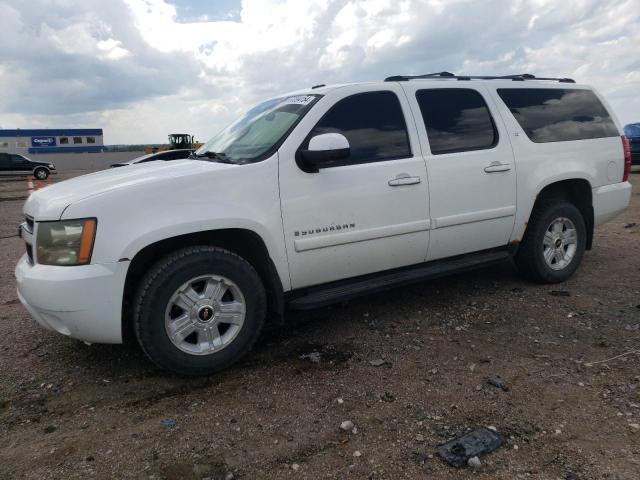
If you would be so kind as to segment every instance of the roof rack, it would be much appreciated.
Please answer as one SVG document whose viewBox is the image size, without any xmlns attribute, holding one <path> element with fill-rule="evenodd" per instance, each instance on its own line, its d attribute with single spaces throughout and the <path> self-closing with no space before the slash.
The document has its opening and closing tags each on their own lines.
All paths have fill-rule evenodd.
<svg viewBox="0 0 640 480">
<path fill-rule="evenodd" d="M 536 77 L 531 74 L 521 74 L 501 76 L 474 76 L 464 75 L 458 76 L 450 72 L 443 71 L 443 72 L 432 73 L 420 75 L 398 75 L 385 78 L 385 82 L 400 81 L 407 81 L 415 79 L 455 79 L 460 81 L 475 80 L 492 80 L 496 79 L 518 81 L 538 80 L 555 81 L 563 83 L 576 83 L 572 78 L 560 78 Z"/>
</svg>

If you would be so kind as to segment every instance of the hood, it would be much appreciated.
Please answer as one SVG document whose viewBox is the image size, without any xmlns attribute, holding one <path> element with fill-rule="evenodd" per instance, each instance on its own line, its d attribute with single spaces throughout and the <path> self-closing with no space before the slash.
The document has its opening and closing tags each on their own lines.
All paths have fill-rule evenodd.
<svg viewBox="0 0 640 480">
<path fill-rule="evenodd" d="M 77 177 L 48 186 L 31 194 L 24 205 L 24 213 L 33 217 L 36 221 L 59 220 L 67 206 L 84 199 L 123 189 L 133 189 L 152 184 L 168 184 L 178 178 L 187 177 L 236 166 L 227 164 L 196 160 L 176 160 L 168 162 L 159 161 L 106 170 Z"/>
</svg>

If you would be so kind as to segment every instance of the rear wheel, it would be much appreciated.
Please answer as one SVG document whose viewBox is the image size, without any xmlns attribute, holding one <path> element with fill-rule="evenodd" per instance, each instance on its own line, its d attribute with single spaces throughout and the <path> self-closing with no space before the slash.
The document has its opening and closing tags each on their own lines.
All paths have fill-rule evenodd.
<svg viewBox="0 0 640 480">
<path fill-rule="evenodd" d="M 557 283 L 568 279 L 575 271 L 579 265 L 584 254 L 586 242 L 586 229 L 584 219 L 576 206 L 561 199 L 549 199 L 541 202 L 534 210 L 531 216 L 526 233 L 516 256 L 516 263 L 521 273 L 529 279 L 543 283 Z"/>
<path fill-rule="evenodd" d="M 204 246 L 186 248 L 169 255 L 157 263 L 142 281 L 137 297 L 134 327 L 138 340 L 142 348 L 152 361 L 162 368 L 183 375 L 206 375 L 230 366 L 249 351 L 259 336 L 266 314 L 266 298 L 264 288 L 257 273 L 249 263 L 231 252 L 213 247 Z"/>
<path fill-rule="evenodd" d="M 43 167 L 39 167 L 34 170 L 34 174 L 35 178 L 39 180 L 43 180 L 47 179 L 49 175 L 49 171 L 45 168 Z"/>
</svg>

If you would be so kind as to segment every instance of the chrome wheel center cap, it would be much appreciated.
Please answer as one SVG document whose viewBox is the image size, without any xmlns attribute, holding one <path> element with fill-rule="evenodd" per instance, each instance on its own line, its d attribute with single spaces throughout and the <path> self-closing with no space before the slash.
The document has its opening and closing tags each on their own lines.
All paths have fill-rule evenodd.
<svg viewBox="0 0 640 480">
<path fill-rule="evenodd" d="M 198 309 L 197 313 L 197 317 L 200 322 L 207 323 L 211 321 L 215 316 L 216 310 L 214 306 L 208 305 L 203 305 Z"/>
</svg>

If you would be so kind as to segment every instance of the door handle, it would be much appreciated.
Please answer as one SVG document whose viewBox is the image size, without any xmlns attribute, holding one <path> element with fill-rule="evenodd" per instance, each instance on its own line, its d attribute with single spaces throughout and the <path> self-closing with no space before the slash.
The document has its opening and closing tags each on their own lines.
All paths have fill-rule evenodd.
<svg viewBox="0 0 640 480">
<path fill-rule="evenodd" d="M 421 178 L 417 176 L 410 176 L 407 174 L 400 174 L 396 176 L 396 178 L 388 181 L 388 185 L 393 187 L 396 186 L 401 186 L 417 184 L 421 183 Z"/>
<path fill-rule="evenodd" d="M 506 163 L 502 163 L 498 161 L 492 161 L 491 164 L 484 168 L 484 172 L 489 173 L 500 172 L 509 171 L 511 168 L 510 164 Z"/>
</svg>

